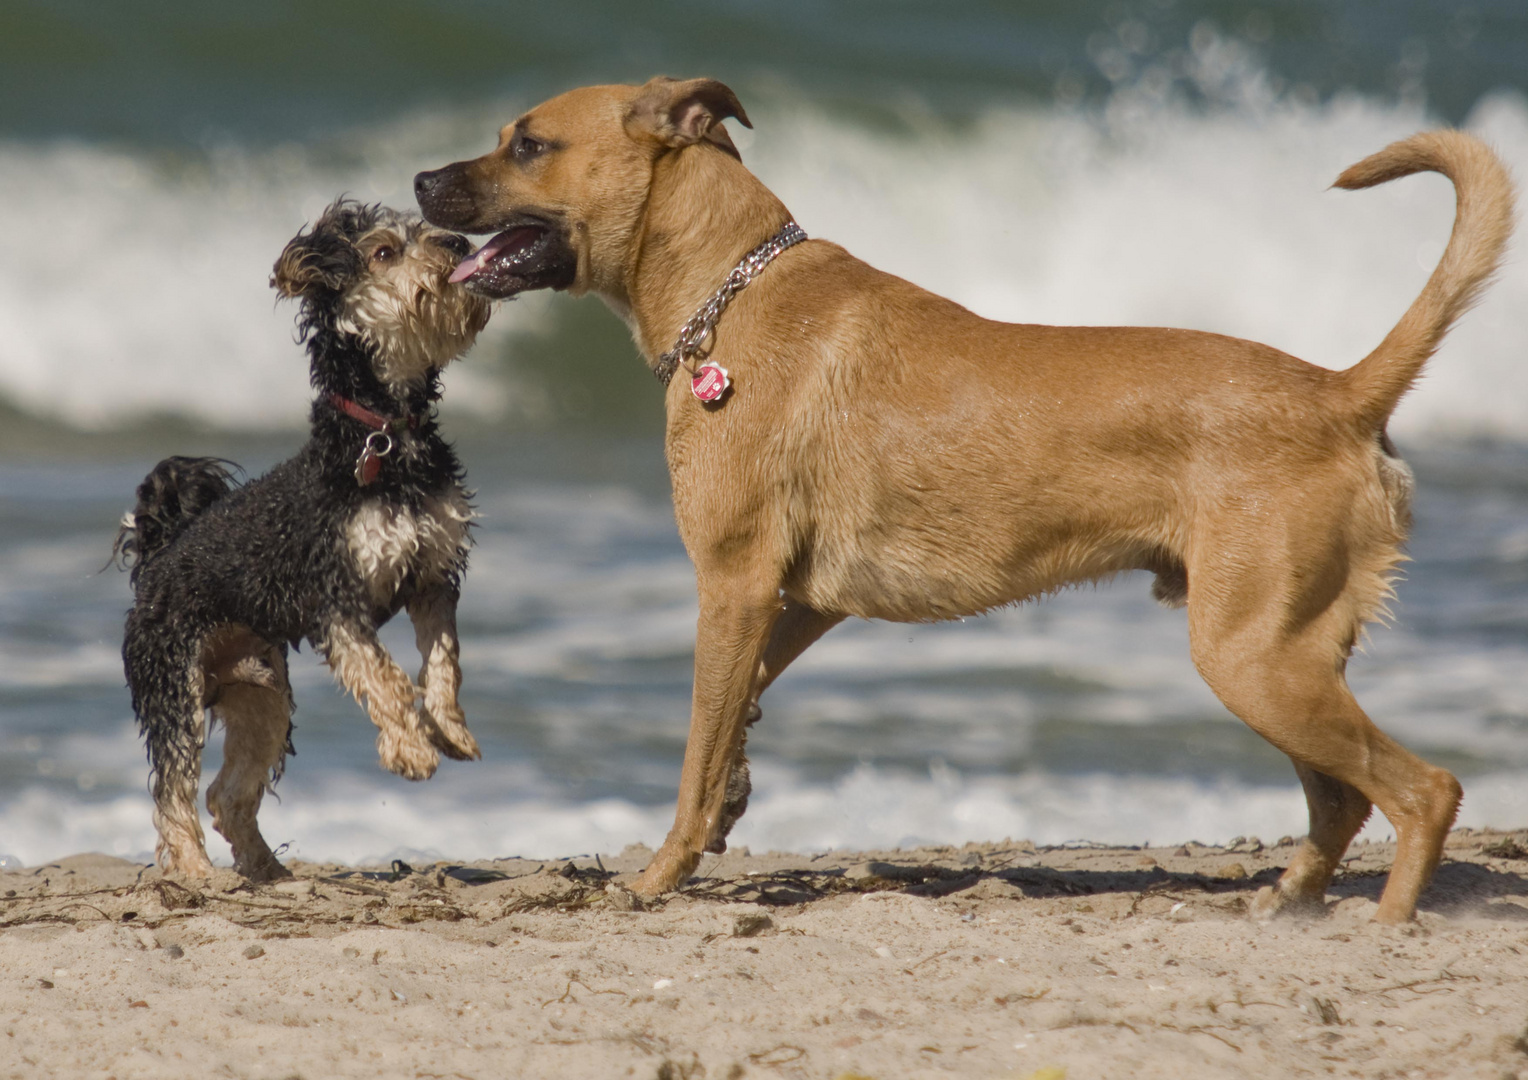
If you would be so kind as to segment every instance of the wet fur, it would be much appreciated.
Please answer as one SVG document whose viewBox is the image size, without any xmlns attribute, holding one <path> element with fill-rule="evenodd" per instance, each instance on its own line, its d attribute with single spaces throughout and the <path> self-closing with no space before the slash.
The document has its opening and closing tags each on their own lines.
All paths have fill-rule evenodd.
<svg viewBox="0 0 1528 1080">
<path fill-rule="evenodd" d="M 287 649 L 312 642 L 376 722 L 382 764 L 414 780 L 432 775 L 440 755 L 472 759 L 479 753 L 458 708 L 454 612 L 470 541 L 462 465 L 439 431 L 431 409 L 440 392 L 438 370 L 468 347 L 487 319 L 487 304 L 444 280 L 466 248 L 460 237 L 383 209 L 341 200 L 286 247 L 271 282 L 284 296 L 297 298 L 315 390 L 309 439 L 297 455 L 248 485 L 236 485 L 224 461 L 176 457 L 160 462 L 139 487 L 137 507 L 124 520 L 117 548 L 131 564 L 136 601 L 127 618 L 123 655 L 133 706 L 148 744 L 160 866 L 198 877 L 210 872 L 196 802 L 205 732 L 204 710 L 226 727 L 223 768 L 207 792 L 214 825 L 232 846 L 236 870 L 258 881 L 287 874 L 254 823 L 262 796 L 280 777 L 291 742 L 292 698 L 286 670 Z M 337 393 L 385 416 L 417 415 L 417 428 L 400 433 L 375 482 L 362 488 L 354 477 L 357 457 L 371 429 L 333 406 L 328 394 Z M 377 629 L 404 607 L 411 612 L 423 657 L 424 710 L 416 707 L 416 688 L 376 640 Z"/>
</svg>

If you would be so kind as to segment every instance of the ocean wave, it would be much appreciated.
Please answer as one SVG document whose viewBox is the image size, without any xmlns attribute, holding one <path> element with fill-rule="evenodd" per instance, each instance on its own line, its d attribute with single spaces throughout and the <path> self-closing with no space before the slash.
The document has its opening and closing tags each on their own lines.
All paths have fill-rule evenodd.
<svg viewBox="0 0 1528 1080">
<path fill-rule="evenodd" d="M 877 849 L 1017 838 L 1052 845 L 1080 839 L 1119 844 L 1225 843 L 1237 835 L 1261 836 L 1265 841 L 1306 831 L 1306 805 L 1298 785 L 1251 785 L 1160 777 L 1031 773 L 1011 778 L 969 778 L 937 761 L 925 776 L 864 766 L 829 784 L 812 784 L 780 766 L 755 767 L 755 794 L 729 842 L 755 850 L 806 852 L 840 849 Z M 523 796 L 478 784 L 411 787 L 402 795 L 382 783 L 339 773 L 283 780 L 280 800 L 267 799 L 261 814 L 261 832 L 289 858 L 371 865 L 402 857 L 477 859 L 503 857 L 552 858 L 617 851 L 634 842 L 657 847 L 672 820 L 672 806 L 645 806 L 617 797 L 576 802 L 543 795 Z M 95 800 L 33 784 L 0 801 L 0 851 L 30 866 L 71 853 L 93 851 L 150 861 L 155 840 L 146 793 Z M 1528 820 L 1528 772 L 1502 771 L 1469 780 L 1459 825 L 1511 827 Z M 1377 840 L 1394 838 L 1389 822 L 1376 813 L 1359 837 Z M 227 844 L 208 828 L 207 847 L 215 863 L 231 865 Z M 709 856 L 699 872 L 719 865 Z"/>
<path fill-rule="evenodd" d="M 750 106 L 758 129 L 736 132 L 750 166 L 782 196 L 808 231 L 994 318 L 1054 323 L 1179 325 L 1259 339 L 1320 365 L 1348 367 L 1378 343 L 1419 290 L 1446 241 L 1454 203 L 1445 180 L 1418 178 L 1355 194 L 1325 190 L 1340 169 L 1392 140 L 1433 123 L 1420 105 L 1341 96 L 1322 104 L 1271 93 L 1261 71 L 1234 56 L 1219 64 L 1213 105 L 1147 92 L 1149 71 L 1098 111 L 1063 105 L 994 108 L 972 126 L 950 129 L 916 114 L 895 134 L 863 128 L 783 92 Z M 288 307 L 275 307 L 265 279 L 281 245 L 339 191 L 407 206 L 412 171 L 479 150 L 494 121 L 514 112 L 514 103 L 482 103 L 449 118 L 414 115 L 348 136 L 346 147 L 223 148 L 191 161 L 90 144 L 0 143 L 0 178 L 12 213 L 0 239 L 0 399 L 30 414 L 82 428 L 108 428 L 172 414 L 235 431 L 300 425 L 309 390 Z M 1528 267 L 1514 258 L 1480 306 L 1454 332 L 1396 418 L 1395 431 L 1407 439 L 1443 434 L 1528 438 L 1528 366 L 1520 361 L 1528 330 Z M 548 377 L 517 369 L 515 354 L 528 335 L 553 336 L 542 348 L 583 348 L 563 332 L 546 295 L 501 306 L 472 359 L 450 371 L 447 407 L 517 422 L 545 405 Z M 1493 142 L 1519 174 L 1528 174 L 1528 101 L 1499 94 L 1479 102 L 1467 126 Z M 615 349 L 599 364 L 635 364 L 632 354 Z"/>
<path fill-rule="evenodd" d="M 1059 324 L 1184 326 L 1258 340 L 1319 365 L 1340 369 L 1355 363 L 1377 345 L 1421 289 L 1448 237 L 1455 202 L 1446 180 L 1432 175 L 1357 194 L 1326 190 L 1341 169 L 1392 141 L 1433 124 L 1420 108 L 1345 97 L 1321 106 L 1278 100 L 1242 108 L 1204 111 L 1169 102 L 1103 125 L 1090 115 L 1055 111 L 990 113 L 971 135 L 929 133 L 918 146 L 817 120 L 795 125 L 788 140 L 758 138 L 759 168 L 810 233 L 840 240 L 864 259 L 1000 320 Z M 1486 298 L 1449 336 L 1416 392 L 1403 402 L 1391 429 L 1403 438 L 1452 435 L 1528 438 L 1528 366 L 1521 361 L 1528 330 L 1528 269 L 1513 253 Z M 1520 176 L 1528 170 L 1528 100 L 1500 94 L 1480 102 L 1466 126 L 1492 143 Z"/>
</svg>

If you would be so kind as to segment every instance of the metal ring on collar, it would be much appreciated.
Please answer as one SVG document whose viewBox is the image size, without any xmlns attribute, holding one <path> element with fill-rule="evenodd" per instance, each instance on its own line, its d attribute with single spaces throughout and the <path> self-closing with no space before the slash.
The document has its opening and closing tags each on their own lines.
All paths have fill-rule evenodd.
<svg viewBox="0 0 1528 1080">
<path fill-rule="evenodd" d="M 385 458 L 391 454 L 395 446 L 394 441 L 390 433 L 383 431 L 375 431 L 368 434 L 365 441 L 363 451 L 380 458 Z"/>
</svg>

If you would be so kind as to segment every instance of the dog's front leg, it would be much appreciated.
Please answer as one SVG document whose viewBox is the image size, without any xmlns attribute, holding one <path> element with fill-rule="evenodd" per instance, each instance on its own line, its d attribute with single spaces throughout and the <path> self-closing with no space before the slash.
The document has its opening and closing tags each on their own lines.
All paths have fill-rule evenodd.
<svg viewBox="0 0 1528 1080">
<path fill-rule="evenodd" d="M 477 742 L 468 729 L 458 698 L 461 677 L 456 620 L 457 591 L 444 586 L 423 590 L 409 602 L 407 609 L 415 630 L 416 642 L 423 661 L 418 681 L 424 692 L 424 717 L 427 734 L 434 746 L 447 756 L 457 760 L 475 760 L 481 756 Z"/>
<path fill-rule="evenodd" d="M 777 584 L 771 577 L 763 588 L 758 581 L 733 579 L 701 581 L 692 714 L 681 774 L 675 822 L 663 845 L 633 887 L 637 892 L 649 896 L 672 890 L 689 876 L 722 827 L 730 777 L 742 740 L 746 715 L 752 703 L 761 657 L 781 608 Z"/>
<path fill-rule="evenodd" d="M 365 708 L 379 731 L 377 743 L 382 766 L 412 781 L 430 778 L 439 764 L 439 754 L 427 736 L 415 703 L 415 687 L 407 675 L 392 659 L 370 626 L 357 621 L 337 620 L 329 626 L 319 647 L 339 681 Z"/>
</svg>

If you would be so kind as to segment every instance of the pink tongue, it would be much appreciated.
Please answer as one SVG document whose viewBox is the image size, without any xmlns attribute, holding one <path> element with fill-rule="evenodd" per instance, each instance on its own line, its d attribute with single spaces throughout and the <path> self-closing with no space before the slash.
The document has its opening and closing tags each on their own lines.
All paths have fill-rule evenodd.
<svg viewBox="0 0 1528 1080">
<path fill-rule="evenodd" d="M 452 283 L 460 283 L 472 277 L 491 257 L 490 244 L 485 246 L 461 261 L 448 280 Z"/>
<path fill-rule="evenodd" d="M 463 260 L 448 278 L 451 283 L 459 283 L 468 279 L 480 270 L 493 258 L 525 232 L 524 228 L 507 230 L 495 236 L 487 242 L 477 251 Z"/>
</svg>

